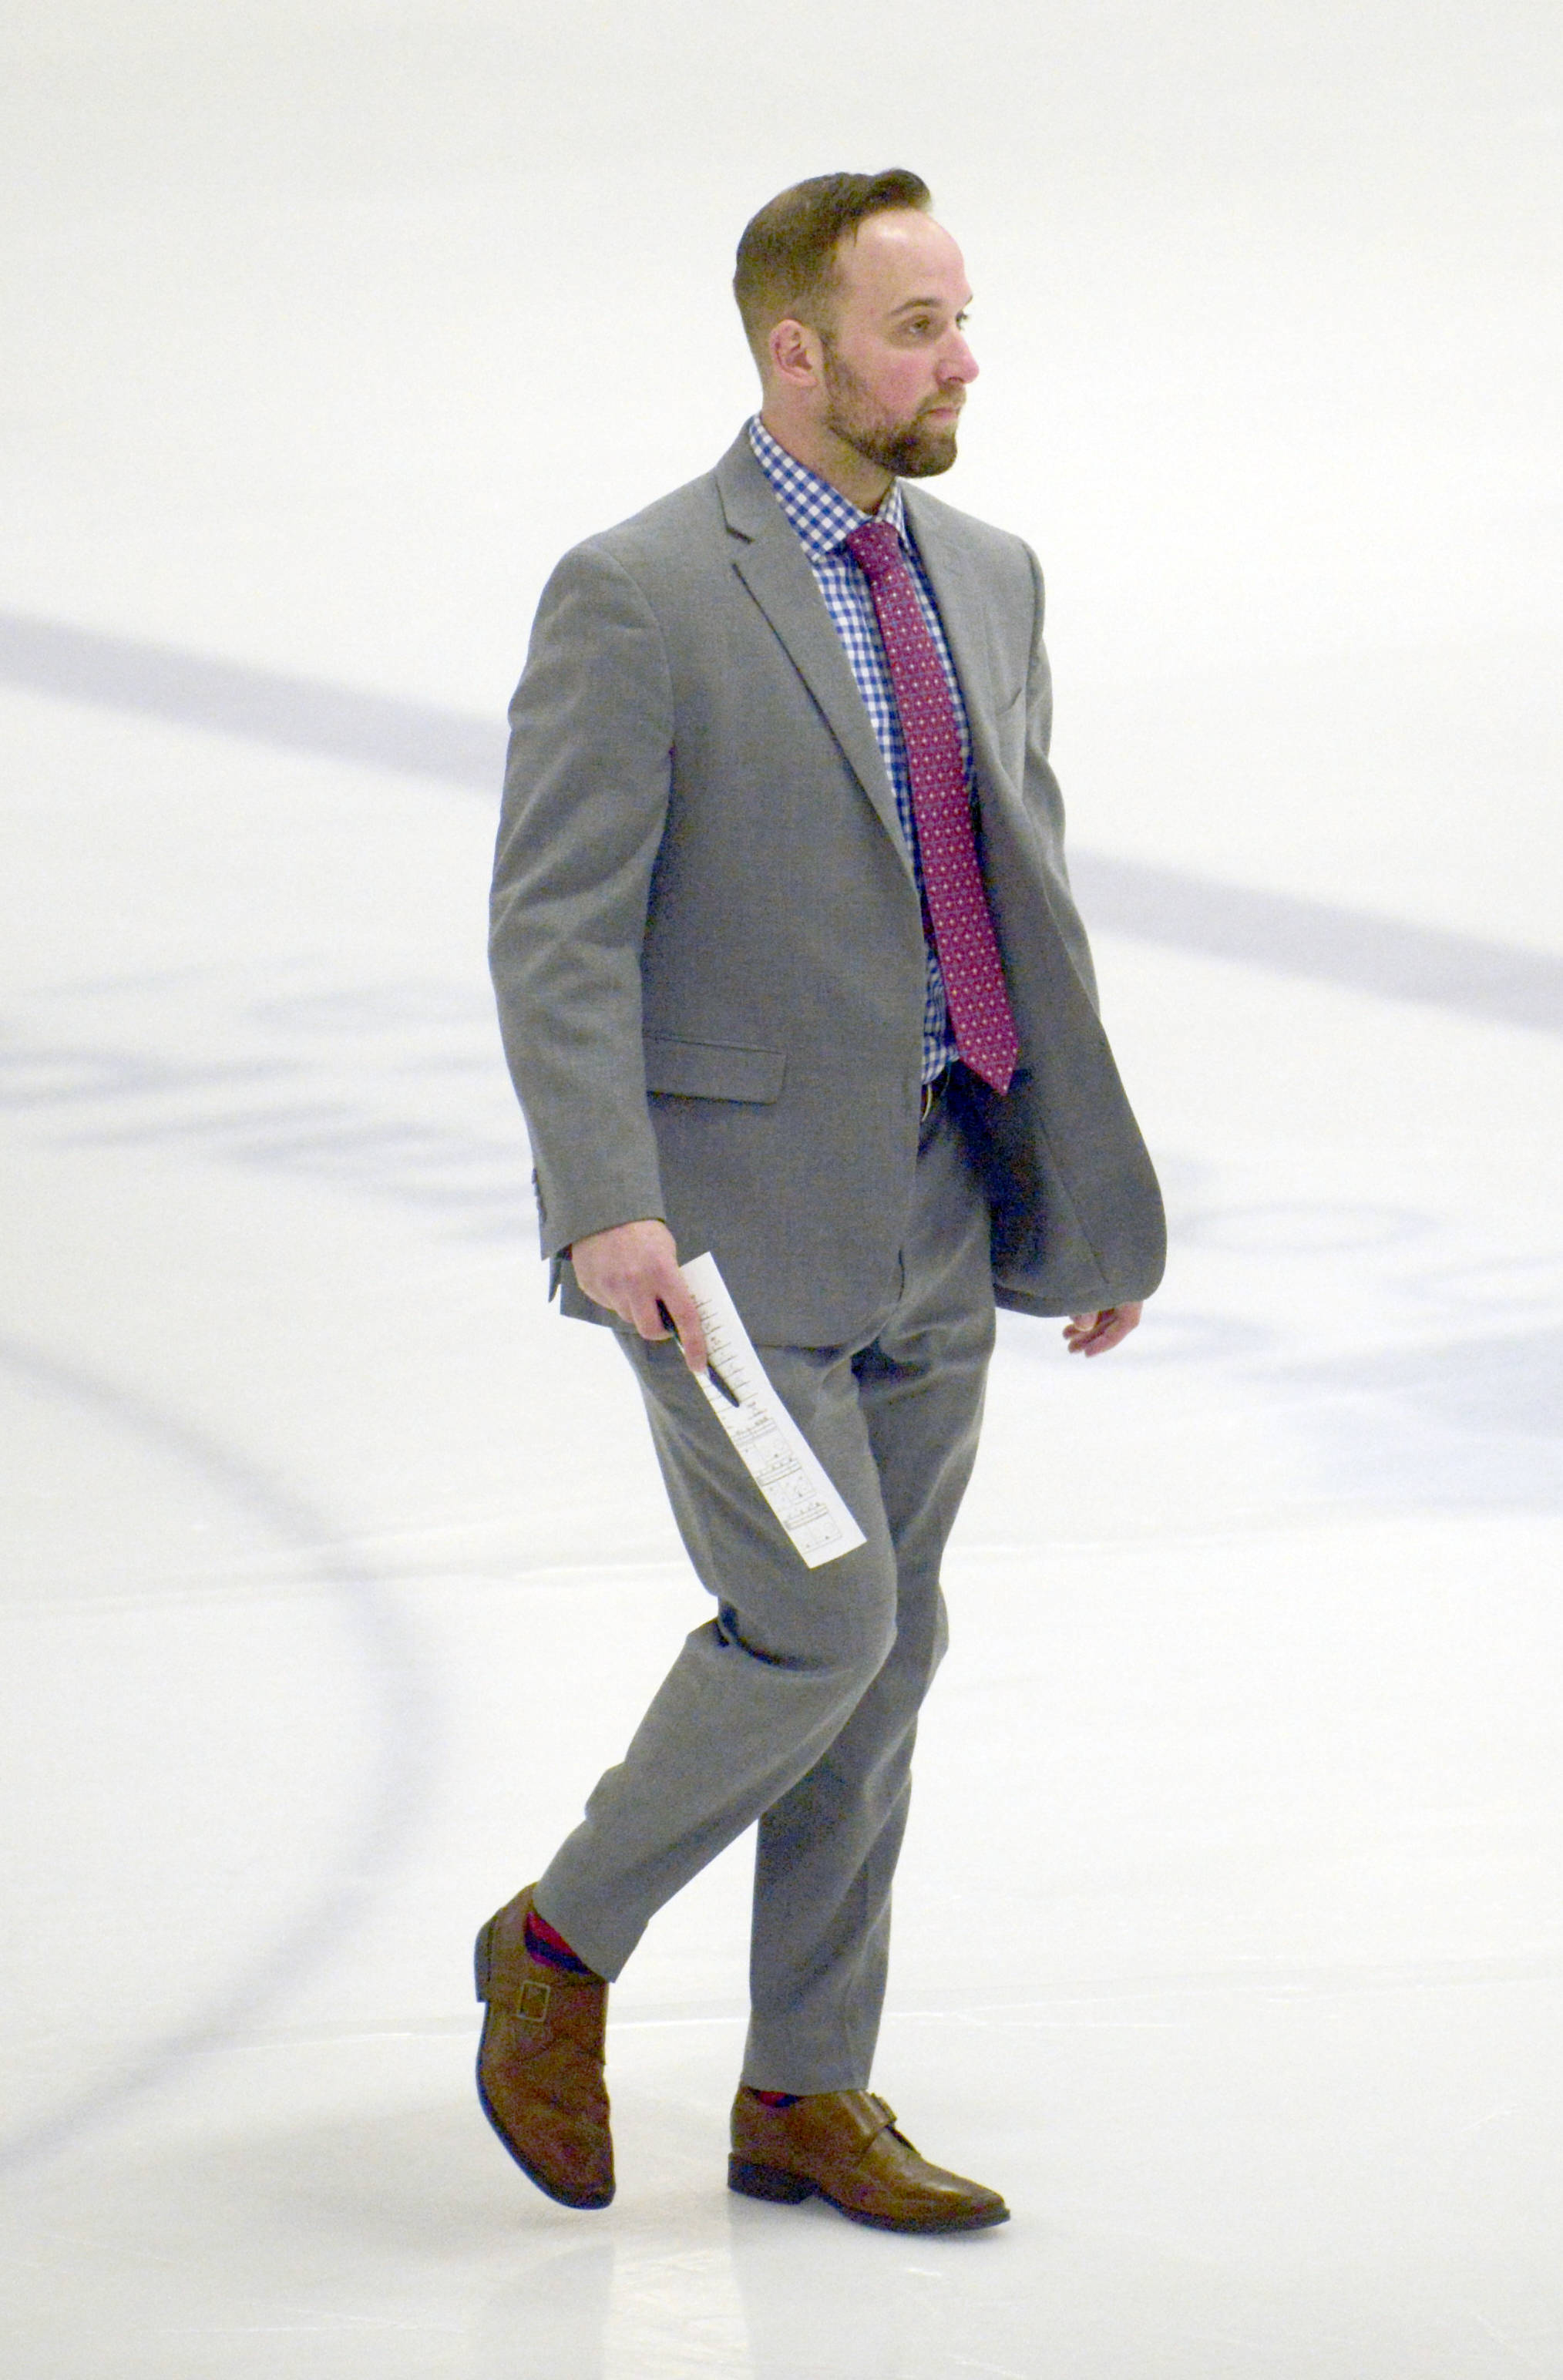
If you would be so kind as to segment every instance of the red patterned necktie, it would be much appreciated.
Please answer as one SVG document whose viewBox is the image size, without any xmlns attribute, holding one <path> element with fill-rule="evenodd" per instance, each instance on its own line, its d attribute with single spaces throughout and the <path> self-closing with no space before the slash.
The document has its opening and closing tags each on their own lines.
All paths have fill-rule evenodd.
<svg viewBox="0 0 1563 2380">
<path fill-rule="evenodd" d="M 1007 1090 L 1019 1053 L 1019 1043 L 975 847 L 959 730 L 948 683 L 893 526 L 872 520 L 853 530 L 845 543 L 867 578 L 888 662 L 905 748 L 926 897 L 949 1011 L 962 1061 L 999 1092 Z"/>
</svg>

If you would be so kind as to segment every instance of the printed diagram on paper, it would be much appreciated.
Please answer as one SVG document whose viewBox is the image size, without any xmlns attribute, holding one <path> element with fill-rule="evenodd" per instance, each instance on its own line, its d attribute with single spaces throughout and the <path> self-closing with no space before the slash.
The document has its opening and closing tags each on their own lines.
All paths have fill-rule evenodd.
<svg viewBox="0 0 1563 2380">
<path fill-rule="evenodd" d="M 863 1532 L 777 1394 L 760 1363 L 713 1257 L 707 1253 L 680 1267 L 698 1308 L 710 1358 L 740 1402 L 733 1406 L 709 1378 L 697 1376 L 709 1403 L 763 1497 L 806 1565 L 815 1569 L 866 1542 Z"/>
</svg>

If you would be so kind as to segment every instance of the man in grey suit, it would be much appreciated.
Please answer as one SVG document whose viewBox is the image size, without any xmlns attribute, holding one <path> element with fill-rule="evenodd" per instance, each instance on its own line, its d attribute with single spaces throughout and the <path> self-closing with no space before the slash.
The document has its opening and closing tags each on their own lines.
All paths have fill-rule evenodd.
<svg viewBox="0 0 1563 2380">
<path fill-rule="evenodd" d="M 545 589 L 515 701 L 493 895 L 492 961 L 507 1056 L 531 1134 L 543 1244 L 565 1312 L 611 1325 L 636 1373 L 675 1517 L 717 1613 L 687 1639 L 629 1746 L 542 1876 L 479 1935 L 479 2095 L 502 2140 L 539 2186 L 573 2206 L 603 2206 L 614 2191 L 603 2059 L 606 1994 L 656 1910 L 746 1827 L 757 1827 L 748 2038 L 733 2121 L 732 2187 L 782 2203 L 819 2194 L 855 2219 L 903 2231 L 970 2229 L 1005 2219 L 999 2193 L 922 2160 L 867 2083 L 885 1986 L 891 1881 L 906 1818 L 916 1714 L 946 1644 L 939 1559 L 973 1465 L 996 1306 L 1070 1318 L 1065 1340 L 1089 1357 L 1121 1342 L 1161 1274 L 1164 1232 L 1157 1184 L 1098 1021 L 1089 954 L 1063 868 L 1038 567 L 1025 546 L 909 485 L 950 468 L 974 360 L 964 336 L 965 269 L 915 175 L 826 176 L 781 194 L 745 229 L 734 287 L 762 381 L 762 409 L 711 473 L 565 556 Z M 680 1259 L 712 1251 L 773 1383 L 866 1533 L 862 1547 L 808 1570 L 740 1465 L 698 1383 L 707 1348 Z"/>
</svg>

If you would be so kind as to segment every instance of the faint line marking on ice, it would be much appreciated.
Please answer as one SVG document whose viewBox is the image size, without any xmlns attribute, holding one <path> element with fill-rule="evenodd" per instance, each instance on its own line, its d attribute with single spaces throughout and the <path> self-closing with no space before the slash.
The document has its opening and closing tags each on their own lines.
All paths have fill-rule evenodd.
<svg viewBox="0 0 1563 2380">
<path fill-rule="evenodd" d="M 1173 868 L 1075 850 L 1071 864 L 1094 928 L 1288 977 L 1550 1033 L 1563 1032 L 1563 957 L 1316 900 L 1222 882 Z M 364 691 L 136 638 L 0 611 L 0 683 L 276 747 L 496 793 L 503 765 L 503 732 L 500 722 L 433 704 Z"/>
<path fill-rule="evenodd" d="M 1449 2137 L 1458 2139 L 1468 2137 L 1499 2125 L 1513 2122 L 1519 2111 L 1509 2105 L 1493 2110 L 1466 2123 L 1455 2126 Z"/>
<path fill-rule="evenodd" d="M 345 1937 L 426 1805 L 436 1732 L 430 1691 L 394 1603 L 372 1572 L 337 1551 L 329 1522 L 308 1502 L 208 1432 L 157 1407 L 151 1401 L 22 1342 L 0 1338 L 0 1366 L 175 1456 L 286 1543 L 307 1546 L 357 1633 L 380 1713 L 378 1760 L 366 1810 L 325 1886 L 270 1946 L 249 1961 L 201 2013 L 129 2057 L 126 2064 L 53 2113 L 0 2143 L 0 2173 L 15 2171 L 73 2143 L 137 2095 L 172 2078 L 191 2056 L 219 2047 L 253 2015 L 312 1970 Z"/>
<path fill-rule="evenodd" d="M 25 1116 L 64 1148 L 188 1146 L 221 1160 L 375 1192 L 376 1196 L 437 1213 L 472 1236 L 509 1239 L 528 1229 L 521 1158 L 525 1141 L 458 1122 L 388 1111 L 382 1101 L 407 1098 L 400 1066 L 342 1087 L 340 1055 L 317 1089 L 312 1077 L 322 1072 L 312 1053 L 193 1060 L 19 1026 L 0 1034 L 0 1107 Z"/>
<path fill-rule="evenodd" d="M 1563 958 L 1314 899 L 1229 884 L 1169 868 L 1084 852 L 1070 862 L 1093 928 L 1385 999 L 1446 1008 L 1489 1021 L 1563 1033 Z"/>
<path fill-rule="evenodd" d="M 286 749 L 490 788 L 495 785 L 503 755 L 503 733 L 485 719 L 429 704 L 354 689 L 157 643 L 6 612 L 0 613 L 0 681 L 71 701 L 151 717 Z"/>
<path fill-rule="evenodd" d="M 1537 2362 L 1506 2333 L 1493 2325 L 1478 2308 L 1468 2301 L 1460 2301 L 1463 2310 L 1479 2329 L 1513 2357 L 1516 2362 L 1525 2370 L 1545 2375 L 1550 2368 Z"/>
</svg>

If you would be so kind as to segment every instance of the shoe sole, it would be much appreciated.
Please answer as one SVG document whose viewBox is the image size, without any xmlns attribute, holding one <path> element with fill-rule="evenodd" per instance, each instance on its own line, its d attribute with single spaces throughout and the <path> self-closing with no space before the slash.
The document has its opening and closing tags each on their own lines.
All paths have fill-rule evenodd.
<svg viewBox="0 0 1563 2380">
<path fill-rule="evenodd" d="M 788 2170 L 773 2168 L 734 2155 L 729 2159 L 728 2186 L 731 2191 L 766 2203 L 796 2204 L 817 2196 L 848 2218 L 864 2226 L 895 2233 L 929 2235 L 955 2233 L 993 2227 L 1010 2219 L 1010 2210 L 1001 2204 L 992 2211 L 979 2211 L 959 2216 L 922 2219 L 878 2216 L 848 2206 L 818 2183 Z"/>
<path fill-rule="evenodd" d="M 556 2187 L 547 2175 L 524 2155 L 505 2129 L 488 2095 L 482 2073 L 482 2046 L 480 2041 L 476 2071 L 478 2096 L 482 2112 L 506 2152 L 531 2182 L 555 2203 L 578 2211 L 598 2211 L 610 2205 L 616 2192 L 612 2185 L 605 2192 L 575 2196 Z M 489 1920 L 479 1931 L 475 1947 L 475 1982 L 478 2000 L 487 2005 L 491 1974 L 493 1919 Z"/>
</svg>

